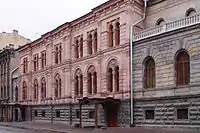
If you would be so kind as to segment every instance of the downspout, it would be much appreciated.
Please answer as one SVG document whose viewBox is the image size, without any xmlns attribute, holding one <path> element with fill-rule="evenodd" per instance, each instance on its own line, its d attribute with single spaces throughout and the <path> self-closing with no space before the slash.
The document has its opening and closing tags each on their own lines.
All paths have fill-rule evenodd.
<svg viewBox="0 0 200 133">
<path fill-rule="evenodd" d="M 14 102 L 13 101 L 13 89 L 12 78 L 14 71 L 15 71 L 20 67 L 18 67 L 16 68 L 10 72 L 10 103 Z M 11 105 L 10 115 L 12 118 L 12 122 L 14 120 L 13 115 L 13 108 Z M 10 65 L 10 69 L 12 69 L 12 66 L 11 68 L 12 62 Z"/>
<path fill-rule="evenodd" d="M 133 127 L 134 125 L 134 111 L 133 113 L 134 107 L 134 99 L 133 101 L 134 90 L 133 81 L 134 83 L 133 76 L 133 37 L 134 33 L 133 35 L 134 26 L 138 24 L 144 20 L 145 20 L 146 16 L 147 1 L 149 0 L 144 0 L 144 10 L 143 17 L 141 18 L 142 19 L 136 22 L 132 25 L 131 24 L 130 31 L 130 68 L 131 80 L 131 84 L 130 82 L 131 86 L 131 114 L 130 112 L 131 116 L 131 121 L 130 126 Z"/>
</svg>

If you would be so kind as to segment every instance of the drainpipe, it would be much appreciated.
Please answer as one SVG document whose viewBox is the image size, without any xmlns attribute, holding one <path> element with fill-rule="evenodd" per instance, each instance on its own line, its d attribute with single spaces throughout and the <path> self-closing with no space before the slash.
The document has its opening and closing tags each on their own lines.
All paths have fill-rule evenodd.
<svg viewBox="0 0 200 133">
<path fill-rule="evenodd" d="M 132 128 L 134 125 L 134 111 L 133 113 L 134 107 L 134 99 L 133 101 L 134 90 L 133 81 L 134 83 L 133 78 L 133 37 L 134 33 L 133 35 L 134 26 L 138 24 L 144 20 L 145 20 L 146 16 L 147 1 L 149 0 L 144 0 L 144 10 L 143 17 L 141 18 L 142 19 L 136 22 L 132 25 L 131 24 L 130 31 L 130 66 L 131 82 L 131 114 L 130 112 L 131 116 L 131 120 L 130 125 Z"/>
<path fill-rule="evenodd" d="M 12 80 L 13 72 L 17 70 L 18 68 L 19 67 L 15 68 L 14 70 L 10 71 L 10 103 L 14 102 L 13 101 L 13 89 Z M 10 116 L 12 117 L 12 121 L 14 121 L 13 114 L 13 108 L 11 105 L 10 112 Z M 11 63 L 10 66 L 12 65 Z M 11 67 L 10 68 L 11 70 Z"/>
</svg>

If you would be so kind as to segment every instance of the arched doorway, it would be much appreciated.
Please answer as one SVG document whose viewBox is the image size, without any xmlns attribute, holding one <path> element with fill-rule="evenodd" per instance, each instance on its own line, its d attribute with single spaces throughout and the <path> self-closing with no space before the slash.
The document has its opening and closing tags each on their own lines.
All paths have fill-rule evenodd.
<svg viewBox="0 0 200 133">
<path fill-rule="evenodd" d="M 25 107 L 21 107 L 21 121 L 26 121 L 26 108 Z"/>
<path fill-rule="evenodd" d="M 103 105 L 105 113 L 105 118 L 107 126 L 111 127 L 115 127 L 118 126 L 117 118 L 119 106 L 119 102 L 112 99 L 108 98 L 104 104 Z"/>
</svg>

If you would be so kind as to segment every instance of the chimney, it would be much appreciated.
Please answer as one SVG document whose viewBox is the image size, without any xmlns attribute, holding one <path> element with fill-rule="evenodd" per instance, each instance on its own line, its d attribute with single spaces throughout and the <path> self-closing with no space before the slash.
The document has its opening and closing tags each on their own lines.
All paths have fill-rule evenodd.
<svg viewBox="0 0 200 133">
<path fill-rule="evenodd" d="M 13 30 L 13 34 L 16 35 L 18 35 L 18 30 Z"/>
<path fill-rule="evenodd" d="M 9 44 L 9 48 L 12 49 L 14 49 L 14 44 Z"/>
</svg>

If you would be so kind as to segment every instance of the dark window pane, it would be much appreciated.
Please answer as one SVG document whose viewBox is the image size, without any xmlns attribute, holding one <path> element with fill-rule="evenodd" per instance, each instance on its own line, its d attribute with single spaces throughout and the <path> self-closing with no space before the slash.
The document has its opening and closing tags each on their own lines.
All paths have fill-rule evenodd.
<svg viewBox="0 0 200 133">
<path fill-rule="evenodd" d="M 76 118 L 79 119 L 80 117 L 80 112 L 78 108 L 75 113 L 76 113 Z"/>
<path fill-rule="evenodd" d="M 38 113 L 36 109 L 34 112 L 34 116 L 37 117 L 38 115 Z"/>
<path fill-rule="evenodd" d="M 147 60 L 145 64 L 144 79 L 144 83 L 145 81 L 144 86 L 146 88 L 155 88 L 155 63 L 153 59 L 151 58 Z"/>
<path fill-rule="evenodd" d="M 189 55 L 184 51 L 180 52 L 177 56 L 176 69 L 177 86 L 178 85 L 185 85 L 189 83 L 190 70 L 190 66 Z"/>
<path fill-rule="evenodd" d="M 41 114 L 43 118 L 44 116 L 45 118 L 45 111 L 43 110 Z"/>
<path fill-rule="evenodd" d="M 89 111 L 89 118 L 92 119 L 93 119 L 95 115 L 95 111 L 93 110 L 91 111 Z"/>
<path fill-rule="evenodd" d="M 56 117 L 59 118 L 60 118 L 60 110 L 56 110 Z"/>
<path fill-rule="evenodd" d="M 177 119 L 188 119 L 188 109 L 177 109 Z"/>
<path fill-rule="evenodd" d="M 145 110 L 145 119 L 150 120 L 154 120 L 155 111 L 153 110 Z"/>
</svg>

